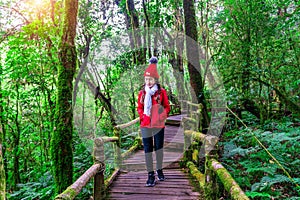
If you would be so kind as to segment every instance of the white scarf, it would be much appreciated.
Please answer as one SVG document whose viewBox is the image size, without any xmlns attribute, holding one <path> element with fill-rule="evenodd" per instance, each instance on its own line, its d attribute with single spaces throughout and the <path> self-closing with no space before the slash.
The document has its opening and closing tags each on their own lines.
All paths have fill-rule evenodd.
<svg viewBox="0 0 300 200">
<path fill-rule="evenodd" d="M 150 88 L 146 85 L 145 84 L 145 89 L 146 93 L 144 101 L 144 114 L 147 114 L 145 115 L 150 116 L 150 114 L 152 106 L 152 98 L 151 98 L 158 89 L 158 87 L 156 83 L 155 85 L 152 85 L 154 86 Z"/>
</svg>

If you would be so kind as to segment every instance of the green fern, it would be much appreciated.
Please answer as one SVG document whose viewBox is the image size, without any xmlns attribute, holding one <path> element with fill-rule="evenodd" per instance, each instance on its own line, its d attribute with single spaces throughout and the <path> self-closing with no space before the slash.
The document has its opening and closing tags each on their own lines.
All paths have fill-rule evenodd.
<svg viewBox="0 0 300 200">
<path fill-rule="evenodd" d="M 260 197 L 264 197 L 271 198 L 271 195 L 267 193 L 261 192 L 263 193 L 258 192 L 254 192 L 250 191 L 252 192 L 246 192 L 246 195 L 251 198 Z"/>
<path fill-rule="evenodd" d="M 299 192 L 296 187 L 293 187 L 294 184 L 300 184 L 300 177 L 299 179 L 300 170 L 299 166 L 300 162 L 299 156 L 300 152 L 300 129 L 297 127 L 293 127 L 291 122 L 286 121 L 282 122 L 270 122 L 268 126 L 260 126 L 264 129 L 259 129 L 251 130 L 254 135 L 289 173 L 293 178 L 293 180 L 285 174 L 283 175 L 282 170 L 270 156 L 258 143 L 256 139 L 248 132 L 246 130 L 232 131 L 228 134 L 224 134 L 225 137 L 222 144 L 224 152 L 222 156 L 223 161 L 227 169 L 229 169 L 234 178 L 245 191 L 250 191 L 246 193 L 250 198 L 261 199 L 270 199 L 270 197 L 277 199 L 298 199 L 292 196 L 299 196 Z M 273 132 L 265 130 L 265 128 L 269 126 L 268 130 L 273 130 Z"/>
<path fill-rule="evenodd" d="M 246 171 L 246 172 L 254 174 L 258 172 L 267 173 L 265 174 L 273 175 L 275 174 L 277 169 L 279 168 L 274 165 L 270 167 L 270 166 L 257 167 L 249 168 Z"/>
</svg>

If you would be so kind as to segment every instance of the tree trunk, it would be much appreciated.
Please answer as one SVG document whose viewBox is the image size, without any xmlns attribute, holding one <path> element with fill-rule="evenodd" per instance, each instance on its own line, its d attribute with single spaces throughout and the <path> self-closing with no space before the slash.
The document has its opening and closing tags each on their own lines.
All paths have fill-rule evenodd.
<svg viewBox="0 0 300 200">
<path fill-rule="evenodd" d="M 76 52 L 74 39 L 76 35 L 77 15 L 78 9 L 78 0 L 65 0 L 64 20 L 62 38 L 62 42 L 59 54 L 60 64 L 58 68 L 57 92 L 55 120 L 55 125 L 51 140 L 51 152 L 53 164 L 53 169 L 55 184 L 55 192 L 60 193 L 70 185 L 72 184 L 73 170 L 72 136 L 73 128 L 73 112 L 72 105 L 73 83 L 72 83 L 77 64 Z"/>
<path fill-rule="evenodd" d="M 4 161 L 3 157 L 4 157 L 2 149 L 3 149 L 3 142 L 5 130 L 4 123 L 3 115 L 4 111 L 3 107 L 2 90 L 2 85 L 1 87 L 2 79 L 2 66 L 0 66 L 0 77 L 1 75 L 0 82 L 0 200 L 5 200 L 6 198 L 6 176 L 4 166 Z"/>
<path fill-rule="evenodd" d="M 85 81 L 91 92 L 92 91 L 94 94 L 95 100 L 98 99 L 100 100 L 103 106 L 108 113 L 110 117 L 112 126 L 114 126 L 116 125 L 116 121 L 115 117 L 114 117 L 117 112 L 115 108 L 114 107 L 111 102 L 111 98 L 110 97 L 106 97 L 100 90 L 100 88 L 99 86 L 95 86 L 95 84 L 91 81 L 87 79 Z"/>
<path fill-rule="evenodd" d="M 195 93 L 195 97 L 193 97 L 193 101 L 203 104 L 203 110 L 202 115 L 203 113 L 202 127 L 207 130 L 209 121 L 205 100 L 204 93 L 203 78 L 201 74 L 200 67 L 200 58 L 198 44 L 198 40 L 197 25 L 195 13 L 194 0 L 183 0 L 184 16 L 185 24 L 186 44 L 186 48 L 188 64 L 188 68 L 190 79 L 190 84 Z"/>
<path fill-rule="evenodd" d="M 0 200 L 5 200 L 6 198 L 5 199 L 6 193 L 6 177 L 4 167 L 3 157 L 2 150 L 3 134 L 2 130 L 2 126 L 0 124 L 0 179 L 1 177 L 0 182 Z"/>
<path fill-rule="evenodd" d="M 142 47 L 141 36 L 141 32 L 137 30 L 139 30 L 139 21 L 137 12 L 134 5 L 134 0 L 126 0 L 126 5 L 127 11 L 129 14 L 129 15 L 128 19 L 130 19 L 130 23 L 128 23 L 128 30 L 130 31 L 134 49 L 133 49 L 135 57 L 134 58 L 134 63 L 140 64 L 145 62 L 145 58 L 144 49 L 140 47 Z"/>
<path fill-rule="evenodd" d="M 249 11 L 247 20 L 247 24 L 245 26 L 246 30 L 245 31 L 245 38 L 243 42 L 243 46 L 244 46 L 242 54 L 245 62 L 244 63 L 242 66 L 242 77 L 241 75 L 242 81 L 241 88 L 242 86 L 242 95 L 243 93 L 245 98 L 249 98 L 250 94 L 250 80 L 251 60 L 251 36 L 251 30 L 252 26 L 251 11 L 251 1 L 249 1 L 247 0 L 246 3 Z"/>
<path fill-rule="evenodd" d="M 19 165 L 20 153 L 19 147 L 20 139 L 20 134 L 21 132 L 19 122 L 19 102 L 20 98 L 19 89 L 19 83 L 16 83 L 16 91 L 17 95 L 16 104 L 16 113 L 15 117 L 16 131 L 13 135 L 13 158 L 14 156 L 13 163 L 13 188 L 16 189 L 18 183 L 19 184 L 21 182 L 20 173 L 20 163 Z"/>
<path fill-rule="evenodd" d="M 177 55 L 176 59 L 175 66 L 171 65 L 174 67 L 172 68 L 176 67 L 176 70 L 174 71 L 178 71 L 178 73 L 174 73 L 174 75 L 176 79 L 176 84 L 178 92 L 178 99 L 183 100 L 186 95 L 186 93 L 184 87 L 184 76 L 183 59 L 184 43 L 184 39 L 183 35 L 179 34 L 177 38 L 175 39 L 175 43 Z M 176 29 L 177 29 L 179 33 L 183 32 L 183 18 L 181 13 L 179 9 L 177 9 L 176 12 L 176 20 L 177 18 Z M 180 7 L 180 5 L 179 0 L 177 0 L 175 1 L 176 7 Z"/>
</svg>

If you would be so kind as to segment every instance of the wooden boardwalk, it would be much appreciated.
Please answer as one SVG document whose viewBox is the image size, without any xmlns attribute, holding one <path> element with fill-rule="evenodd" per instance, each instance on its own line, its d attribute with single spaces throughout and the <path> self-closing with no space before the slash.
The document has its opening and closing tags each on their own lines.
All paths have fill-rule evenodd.
<svg viewBox="0 0 300 200">
<path fill-rule="evenodd" d="M 123 166 L 120 173 L 110 187 L 106 199 L 128 199 L 133 200 L 156 199 L 166 200 L 185 199 L 203 199 L 198 191 L 199 191 L 198 184 L 193 181 L 185 170 L 180 168 L 179 162 L 183 155 L 184 142 L 183 135 L 183 131 L 180 125 L 181 115 L 176 116 L 172 116 L 168 118 L 165 130 L 164 159 L 163 167 L 166 179 L 165 181 L 157 181 L 155 187 L 146 187 L 145 185 L 147 178 L 147 174 L 145 166 L 144 151 L 140 150 L 136 152 L 127 159 L 123 161 Z M 155 154 L 153 154 L 153 158 L 155 158 Z"/>
</svg>

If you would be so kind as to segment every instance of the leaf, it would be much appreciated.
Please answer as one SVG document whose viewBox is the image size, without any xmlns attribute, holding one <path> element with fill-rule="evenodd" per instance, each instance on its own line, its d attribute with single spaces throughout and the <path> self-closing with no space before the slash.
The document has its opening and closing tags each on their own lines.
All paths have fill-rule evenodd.
<svg viewBox="0 0 300 200">
<path fill-rule="evenodd" d="M 246 195 L 251 198 L 258 197 L 271 197 L 271 195 L 267 193 L 254 192 L 250 191 L 252 192 L 246 192 Z"/>
<path fill-rule="evenodd" d="M 262 178 L 261 182 L 266 183 L 270 186 L 276 183 L 288 182 L 292 182 L 291 181 L 287 176 L 278 174 L 277 175 L 271 176 L 266 176 Z"/>
<path fill-rule="evenodd" d="M 273 184 L 287 182 L 291 182 L 291 180 L 287 177 L 283 175 L 277 175 L 279 174 L 272 176 L 264 176 L 261 180 L 260 182 L 252 184 L 251 191 L 262 191 L 272 186 Z"/>
<path fill-rule="evenodd" d="M 273 166 L 275 167 L 265 166 L 267 167 L 259 167 L 255 168 L 257 167 L 249 168 L 247 169 L 246 172 L 251 173 L 263 172 L 268 174 L 273 175 L 276 171 L 277 167 Z"/>
</svg>

